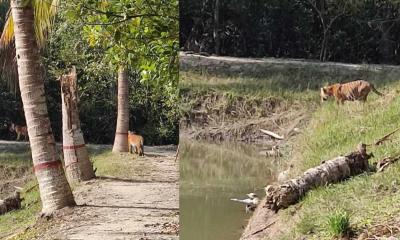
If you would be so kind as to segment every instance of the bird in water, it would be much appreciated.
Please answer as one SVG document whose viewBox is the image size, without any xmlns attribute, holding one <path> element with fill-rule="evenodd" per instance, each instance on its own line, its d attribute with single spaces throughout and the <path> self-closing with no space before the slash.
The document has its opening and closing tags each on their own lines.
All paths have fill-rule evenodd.
<svg viewBox="0 0 400 240">
<path fill-rule="evenodd" d="M 246 209 L 246 213 L 249 213 L 250 211 L 254 211 L 257 206 L 259 202 L 259 200 L 258 196 L 254 193 L 250 193 L 246 195 L 249 197 L 246 199 L 239 199 L 233 198 L 229 200 L 241 203 L 246 204 L 245 211 Z"/>
</svg>

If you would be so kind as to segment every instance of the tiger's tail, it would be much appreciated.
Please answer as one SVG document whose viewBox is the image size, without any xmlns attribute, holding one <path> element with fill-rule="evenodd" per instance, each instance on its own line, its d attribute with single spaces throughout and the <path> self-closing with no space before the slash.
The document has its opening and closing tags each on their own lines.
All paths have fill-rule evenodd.
<svg viewBox="0 0 400 240">
<path fill-rule="evenodd" d="M 385 95 L 376 90 L 375 86 L 372 84 L 370 84 L 371 88 L 373 92 L 380 96 L 381 96 Z"/>
</svg>

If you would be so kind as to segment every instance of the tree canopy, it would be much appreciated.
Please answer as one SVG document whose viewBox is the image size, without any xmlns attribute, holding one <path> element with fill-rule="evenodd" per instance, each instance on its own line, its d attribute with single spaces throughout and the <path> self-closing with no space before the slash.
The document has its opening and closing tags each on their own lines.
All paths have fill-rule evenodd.
<svg viewBox="0 0 400 240">
<path fill-rule="evenodd" d="M 124 65 L 128 68 L 129 85 L 131 89 L 129 97 L 130 107 L 131 128 L 144 136 L 147 144 L 176 143 L 178 138 L 178 60 L 177 56 L 178 46 L 178 17 L 177 1 L 153 0 L 138 1 L 61 1 L 58 10 L 52 29 L 48 36 L 45 47 L 41 51 L 43 59 L 42 63 L 45 81 L 50 116 L 56 138 L 61 139 L 61 108 L 60 87 L 57 79 L 59 75 L 66 72 L 69 67 L 76 66 L 78 72 L 79 106 L 82 129 L 88 142 L 99 143 L 111 143 L 115 132 L 116 112 L 116 95 L 117 69 L 119 65 Z M 23 122 L 23 117 L 11 115 L 2 116 L 4 122 Z M 11 97 L 7 94 L 7 99 L 12 98 L 13 101 L 20 101 L 18 96 Z M 5 10 L 0 17 L 0 22 L 6 14 Z M 0 133 L 0 137 L 12 137 L 4 135 Z"/>
</svg>

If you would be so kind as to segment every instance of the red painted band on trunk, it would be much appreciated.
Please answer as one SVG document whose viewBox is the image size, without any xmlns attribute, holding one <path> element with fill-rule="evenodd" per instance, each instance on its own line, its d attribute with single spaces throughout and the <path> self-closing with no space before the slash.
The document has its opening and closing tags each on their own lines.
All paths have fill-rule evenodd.
<svg viewBox="0 0 400 240">
<path fill-rule="evenodd" d="M 85 147 L 85 144 L 80 144 L 82 145 L 63 145 L 63 147 L 62 148 L 67 150 L 70 149 L 68 150 L 72 149 L 76 149 L 80 148 Z"/>
<path fill-rule="evenodd" d="M 128 133 L 126 133 L 116 132 L 116 134 L 124 135 L 128 135 Z"/>
<path fill-rule="evenodd" d="M 33 171 L 35 172 L 39 170 L 50 168 L 54 168 L 59 166 L 63 164 L 62 163 L 60 160 L 55 160 L 57 161 L 46 162 L 40 163 L 36 165 L 33 166 Z"/>
</svg>

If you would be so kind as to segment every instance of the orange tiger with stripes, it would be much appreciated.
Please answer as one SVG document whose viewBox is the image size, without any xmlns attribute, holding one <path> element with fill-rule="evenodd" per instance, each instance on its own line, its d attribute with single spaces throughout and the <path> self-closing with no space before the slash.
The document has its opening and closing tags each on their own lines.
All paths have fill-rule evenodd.
<svg viewBox="0 0 400 240">
<path fill-rule="evenodd" d="M 17 139 L 15 140 L 19 141 L 21 136 L 23 136 L 25 141 L 29 140 L 28 139 L 28 134 L 27 127 L 25 126 L 17 125 L 13 123 L 11 123 L 11 125 L 9 129 L 10 132 L 15 132 L 17 135 Z"/>
<path fill-rule="evenodd" d="M 336 103 L 342 104 L 346 101 L 353 101 L 357 100 L 365 102 L 367 99 L 367 97 L 371 90 L 378 95 L 382 96 L 383 94 L 377 91 L 373 84 L 368 82 L 364 80 L 356 80 L 351 82 L 341 84 L 339 83 L 325 87 L 321 88 L 320 92 L 321 100 L 322 102 L 327 100 L 331 96 L 335 97 Z"/>
<path fill-rule="evenodd" d="M 128 139 L 129 149 L 129 153 L 136 153 L 140 156 L 144 156 L 144 146 L 143 148 L 144 141 L 143 137 L 133 133 L 135 132 L 128 131 Z"/>
</svg>

